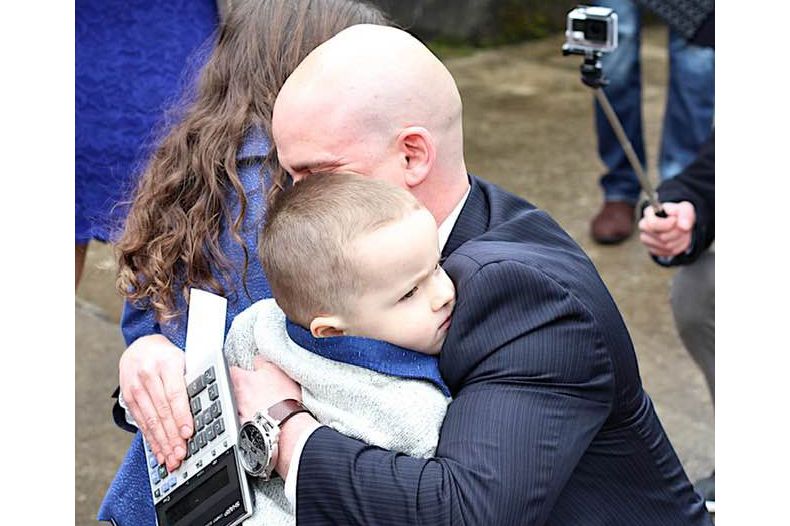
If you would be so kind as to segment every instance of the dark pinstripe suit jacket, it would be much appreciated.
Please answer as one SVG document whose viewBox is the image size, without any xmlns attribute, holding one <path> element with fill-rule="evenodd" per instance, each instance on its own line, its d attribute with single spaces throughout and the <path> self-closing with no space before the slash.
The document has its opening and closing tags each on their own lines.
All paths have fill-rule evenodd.
<svg viewBox="0 0 790 526">
<path fill-rule="evenodd" d="M 587 256 L 545 212 L 483 180 L 471 176 L 471 192 L 445 248 L 445 268 L 456 284 L 459 299 L 440 361 L 441 371 L 454 396 L 443 425 L 435 459 L 417 459 L 371 447 L 323 427 L 310 436 L 302 453 L 297 480 L 297 524 L 548 525 L 710 525 L 702 499 L 695 494 L 641 384 L 631 339 L 615 304 Z"/>
</svg>

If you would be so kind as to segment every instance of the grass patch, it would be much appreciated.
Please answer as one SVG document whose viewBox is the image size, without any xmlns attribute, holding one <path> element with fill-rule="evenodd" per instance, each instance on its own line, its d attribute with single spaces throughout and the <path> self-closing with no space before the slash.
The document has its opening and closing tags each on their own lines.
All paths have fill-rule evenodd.
<svg viewBox="0 0 790 526">
<path fill-rule="evenodd" d="M 444 38 L 438 38 L 427 42 L 426 46 L 441 60 L 469 56 L 473 54 L 481 48 L 474 46 L 467 42 Z"/>
</svg>

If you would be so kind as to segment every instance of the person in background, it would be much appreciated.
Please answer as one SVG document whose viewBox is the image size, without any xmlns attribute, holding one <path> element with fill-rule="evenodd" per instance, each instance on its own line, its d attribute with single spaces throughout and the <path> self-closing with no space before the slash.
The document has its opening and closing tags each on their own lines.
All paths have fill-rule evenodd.
<svg viewBox="0 0 790 526">
<path fill-rule="evenodd" d="M 202 57 L 203 45 L 211 36 L 219 22 L 216 0 L 176 0 L 165 2 L 146 0 L 131 3 L 125 0 L 77 0 L 75 10 L 75 288 L 79 286 L 90 241 L 109 243 L 118 224 L 122 223 L 127 210 L 123 203 L 136 182 L 140 162 L 150 153 L 165 108 L 178 97 L 186 80 Z"/>
<path fill-rule="evenodd" d="M 360 23 L 385 24 L 389 22 L 379 9 L 351 0 L 234 0 L 220 27 L 210 57 L 202 69 L 194 95 L 152 155 L 138 183 L 124 226 L 115 246 L 118 263 L 117 288 L 126 299 L 121 324 L 127 347 L 119 362 L 120 393 L 135 421 L 139 423 L 160 463 L 174 470 L 185 456 L 187 441 L 195 431 L 183 379 L 187 292 L 192 286 L 228 297 L 227 331 L 234 316 L 255 302 L 272 294 L 256 256 L 257 237 L 265 215 L 267 187 L 275 194 L 279 187 L 268 185 L 278 166 L 270 162 L 271 111 L 278 91 L 290 73 L 312 49 L 346 27 Z M 141 433 L 137 433 L 104 499 L 97 518 L 119 524 L 154 525 L 155 518 Z M 119 425 L 126 426 L 124 408 L 117 404 L 113 412 Z"/>
<path fill-rule="evenodd" d="M 712 400 L 715 405 L 715 252 L 713 246 L 715 235 L 715 134 L 712 134 L 695 160 L 678 176 L 661 184 L 658 188 L 658 196 L 669 217 L 658 218 L 651 207 L 644 208 L 644 217 L 639 221 L 640 239 L 657 263 L 664 266 L 680 266 L 671 286 L 671 305 L 678 332 L 685 347 L 703 372 Z M 709 511 L 715 511 L 715 472 L 694 484 L 704 498 Z"/>
<path fill-rule="evenodd" d="M 593 4 L 613 8 L 618 16 L 618 49 L 602 57 L 603 73 L 610 83 L 604 89 L 643 167 L 646 163 L 642 113 L 642 80 L 640 58 L 641 8 L 646 7 L 663 18 L 669 27 L 669 76 L 658 166 L 659 178 L 666 180 L 680 173 L 694 158 L 709 134 L 713 124 L 714 104 L 714 51 L 713 46 L 714 0 L 596 0 Z M 634 229 L 635 209 L 641 190 L 638 179 L 600 105 L 595 101 L 595 120 L 599 155 L 607 170 L 600 180 L 604 200 L 603 205 L 591 222 L 590 229 L 593 240 L 602 244 L 617 244 L 630 237 Z"/>
</svg>

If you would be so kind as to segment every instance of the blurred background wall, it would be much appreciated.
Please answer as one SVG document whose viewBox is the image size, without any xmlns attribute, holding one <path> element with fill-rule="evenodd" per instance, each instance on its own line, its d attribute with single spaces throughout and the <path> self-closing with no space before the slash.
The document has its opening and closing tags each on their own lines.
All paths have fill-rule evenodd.
<svg viewBox="0 0 790 526">
<path fill-rule="evenodd" d="M 424 40 L 450 44 L 464 44 L 476 46 L 486 46 L 504 44 L 542 37 L 565 28 L 565 15 L 576 3 L 571 1 L 541 0 L 367 0 L 382 8 L 402 27 L 409 30 Z"/>
</svg>

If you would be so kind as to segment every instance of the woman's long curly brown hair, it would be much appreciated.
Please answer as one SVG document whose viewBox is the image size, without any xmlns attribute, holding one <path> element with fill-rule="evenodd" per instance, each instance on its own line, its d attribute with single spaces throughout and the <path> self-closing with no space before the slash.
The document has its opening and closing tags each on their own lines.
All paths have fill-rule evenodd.
<svg viewBox="0 0 790 526">
<path fill-rule="evenodd" d="M 116 286 L 120 293 L 136 305 L 154 309 L 158 320 L 163 321 L 178 315 L 176 308 L 177 293 L 188 299 L 188 288 L 201 285 L 222 294 L 227 293 L 220 282 L 228 282 L 230 265 L 220 246 L 220 236 L 223 225 L 228 225 L 233 239 L 244 249 L 243 282 L 246 278 L 248 256 L 239 233 L 247 208 L 247 202 L 237 169 L 236 154 L 246 134 L 256 128 L 271 138 L 271 115 L 276 96 L 288 76 L 310 51 L 346 27 L 360 23 L 389 24 L 384 15 L 373 6 L 351 0 L 245 0 L 234 2 L 219 29 L 214 50 L 200 73 L 196 92 L 184 107 L 183 116 L 170 130 L 151 157 L 139 180 L 123 230 L 115 245 L 118 267 Z M 285 183 L 286 175 L 278 165 L 272 148 L 264 164 L 272 173 L 270 200 Z M 240 207 L 238 217 L 232 217 L 230 199 L 238 199 Z"/>
</svg>

